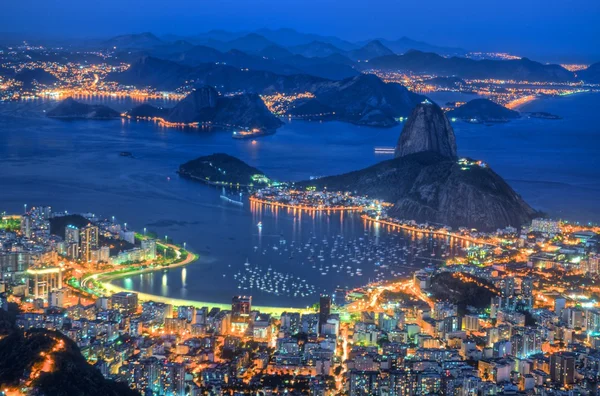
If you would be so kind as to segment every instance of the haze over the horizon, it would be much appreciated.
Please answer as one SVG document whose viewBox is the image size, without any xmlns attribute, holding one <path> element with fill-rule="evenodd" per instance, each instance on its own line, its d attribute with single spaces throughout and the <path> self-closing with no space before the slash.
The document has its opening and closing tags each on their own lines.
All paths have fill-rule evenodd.
<svg viewBox="0 0 600 396">
<path fill-rule="evenodd" d="M 600 61 L 600 1 L 584 0 L 569 2 L 562 0 L 507 0 L 484 5 L 480 0 L 462 0 L 455 2 L 432 0 L 425 3 L 387 0 L 347 0 L 342 3 L 334 0 L 255 0 L 250 2 L 238 0 L 205 1 L 179 0 L 164 1 L 154 0 L 107 0 L 100 2 L 77 0 L 28 0 L 6 4 L 0 16 L 0 31 L 34 36 L 59 37 L 103 37 L 120 34 L 150 31 L 158 35 L 170 34 L 189 35 L 216 29 L 238 31 L 287 27 L 300 31 L 335 36 L 354 41 L 380 37 L 394 39 L 404 36 L 438 45 L 462 47 L 470 50 L 503 51 L 546 60 L 565 60 Z"/>
</svg>

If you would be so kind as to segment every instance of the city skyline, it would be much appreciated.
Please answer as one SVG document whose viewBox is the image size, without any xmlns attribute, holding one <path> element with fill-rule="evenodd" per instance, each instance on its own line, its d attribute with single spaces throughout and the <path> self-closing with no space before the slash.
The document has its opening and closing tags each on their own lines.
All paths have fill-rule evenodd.
<svg viewBox="0 0 600 396">
<path fill-rule="evenodd" d="M 501 3 L 432 0 L 426 3 L 316 0 L 128 1 L 25 0 L 0 7 L 0 47 L 0 396 L 425 396 L 593 396 L 600 392 L 600 128 L 597 115 L 600 104 L 600 3 L 508 0 Z"/>
</svg>

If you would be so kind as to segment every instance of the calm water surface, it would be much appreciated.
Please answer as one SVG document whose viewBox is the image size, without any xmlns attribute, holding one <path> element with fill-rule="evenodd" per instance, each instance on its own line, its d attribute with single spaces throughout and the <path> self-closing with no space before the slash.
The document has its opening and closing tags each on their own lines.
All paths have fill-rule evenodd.
<svg viewBox="0 0 600 396">
<path fill-rule="evenodd" d="M 117 281 L 131 289 L 183 298 L 223 302 L 239 292 L 251 294 L 259 304 L 302 305 L 314 302 L 318 292 L 342 285 L 352 286 L 428 263 L 454 252 L 456 247 L 444 241 L 415 240 L 366 225 L 354 216 L 300 216 L 266 210 L 233 207 L 219 200 L 219 191 L 178 177 L 174 172 L 182 162 L 207 154 L 225 152 L 238 157 L 277 179 L 290 180 L 340 173 L 362 168 L 389 157 L 374 155 L 374 146 L 394 146 L 402 128 L 376 129 L 334 122 L 326 123 L 291 122 L 280 129 L 277 134 L 259 139 L 255 145 L 248 141 L 233 140 L 227 132 L 164 129 L 150 123 L 119 121 L 61 121 L 43 118 L 42 110 L 53 106 L 45 101 L 23 104 L 0 104 L 0 192 L 2 211 L 19 212 L 24 205 L 51 204 L 55 209 L 76 212 L 92 211 L 117 218 L 137 229 L 147 228 L 186 244 L 201 255 L 201 261 L 188 267 Z M 554 216 L 583 221 L 600 221 L 600 126 L 595 120 L 595 113 L 600 107 L 600 94 L 586 94 L 569 97 L 536 101 L 524 107 L 522 111 L 546 111 L 563 116 L 562 120 L 521 119 L 507 124 L 490 126 L 455 123 L 459 154 L 485 160 L 533 206 Z M 120 151 L 131 151 L 136 158 L 120 157 Z M 126 108 L 130 103 L 118 102 L 113 107 Z M 381 259 L 369 261 L 365 257 L 379 255 Z M 262 231 L 256 226 L 260 220 L 263 224 Z"/>
</svg>

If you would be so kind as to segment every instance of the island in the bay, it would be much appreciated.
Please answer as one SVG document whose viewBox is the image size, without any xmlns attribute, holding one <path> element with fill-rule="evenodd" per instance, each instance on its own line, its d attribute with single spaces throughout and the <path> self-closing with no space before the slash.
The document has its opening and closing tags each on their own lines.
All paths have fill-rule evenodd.
<svg viewBox="0 0 600 396">
<path fill-rule="evenodd" d="M 488 99 L 474 99 L 446 113 L 449 118 L 457 118 L 468 122 L 479 123 L 500 123 L 521 117 L 520 116 L 519 112 L 507 108 Z"/>
<path fill-rule="evenodd" d="M 179 175 L 203 182 L 207 184 L 224 186 L 256 187 L 269 185 L 270 181 L 262 171 L 247 164 L 239 159 L 224 153 L 217 153 L 207 156 L 203 156 L 185 163 L 180 166 L 178 171 Z"/>
<path fill-rule="evenodd" d="M 121 115 L 118 111 L 114 110 L 109 107 L 104 105 L 86 104 L 77 101 L 71 97 L 68 97 L 60 102 L 56 107 L 47 113 L 47 117 L 62 119 L 79 119 L 102 120 L 107 120 L 119 118 Z"/>
</svg>

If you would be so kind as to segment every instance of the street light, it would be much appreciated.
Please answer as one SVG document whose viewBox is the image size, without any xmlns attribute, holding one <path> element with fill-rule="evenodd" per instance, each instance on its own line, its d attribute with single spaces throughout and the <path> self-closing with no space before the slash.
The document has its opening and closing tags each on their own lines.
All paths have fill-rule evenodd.
<svg viewBox="0 0 600 396">
<path fill-rule="evenodd" d="M 146 235 L 146 228 L 145 226 L 143 230 L 144 236 Z"/>
</svg>

